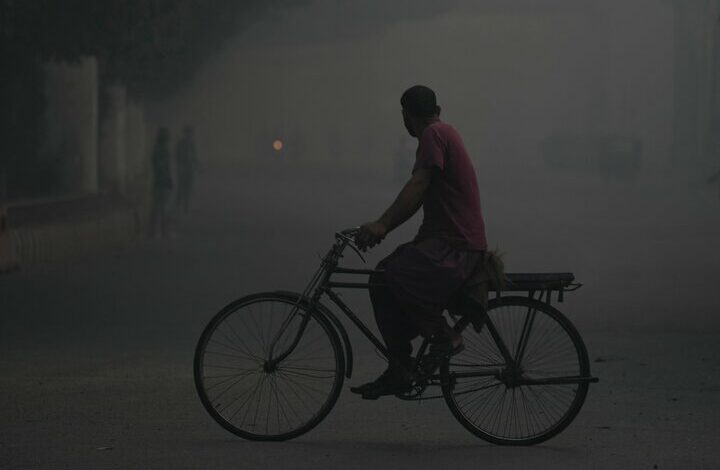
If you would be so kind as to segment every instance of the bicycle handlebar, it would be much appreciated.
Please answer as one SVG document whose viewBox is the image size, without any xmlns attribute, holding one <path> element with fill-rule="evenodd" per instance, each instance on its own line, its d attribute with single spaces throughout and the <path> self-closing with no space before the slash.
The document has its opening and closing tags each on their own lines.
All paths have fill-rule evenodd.
<svg viewBox="0 0 720 470">
<path fill-rule="evenodd" d="M 360 227 L 353 227 L 336 232 L 336 237 L 346 240 L 344 246 L 349 246 L 360 258 L 364 263 L 366 262 L 365 258 L 361 254 L 359 249 L 355 246 L 354 239 L 355 235 L 359 232 Z"/>
<path fill-rule="evenodd" d="M 346 229 L 339 232 L 338 233 L 344 236 L 350 237 L 351 236 L 356 235 L 360 228 L 361 227 L 357 226 L 355 227 Z"/>
</svg>

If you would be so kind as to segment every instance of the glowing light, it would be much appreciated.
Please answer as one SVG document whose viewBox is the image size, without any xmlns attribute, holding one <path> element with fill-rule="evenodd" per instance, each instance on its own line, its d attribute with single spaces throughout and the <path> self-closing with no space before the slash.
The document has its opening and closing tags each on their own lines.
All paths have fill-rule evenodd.
<svg viewBox="0 0 720 470">
<path fill-rule="evenodd" d="M 272 146 L 275 151 L 279 151 L 283 149 L 283 142 L 280 140 L 278 139 L 273 141 Z"/>
</svg>

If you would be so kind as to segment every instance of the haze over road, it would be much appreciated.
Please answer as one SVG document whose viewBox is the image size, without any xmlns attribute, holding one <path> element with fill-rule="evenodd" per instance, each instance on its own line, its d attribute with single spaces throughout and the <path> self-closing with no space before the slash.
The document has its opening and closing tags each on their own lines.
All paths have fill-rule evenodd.
<svg viewBox="0 0 720 470">
<path fill-rule="evenodd" d="M 568 429 L 548 443 L 530 448 L 500 448 L 476 439 L 455 422 L 441 399 L 410 404 L 391 399 L 366 402 L 347 392 L 348 386 L 370 379 L 384 366 L 367 342 L 349 327 L 357 355 L 354 373 L 330 416 L 309 434 L 288 443 L 250 443 L 221 430 L 202 409 L 192 383 L 192 352 L 202 327 L 221 306 L 236 297 L 261 290 L 301 290 L 336 231 L 373 218 L 391 199 L 398 183 L 372 172 L 294 166 L 286 165 L 240 165 L 209 168 L 199 189 L 197 205 L 188 218 L 177 218 L 176 237 L 165 244 L 156 242 L 72 264 L 29 270 L 0 278 L 0 369 L 0 467 L 5 468 L 429 468 L 447 464 L 493 468 L 629 468 L 709 469 L 720 467 L 720 350 L 717 346 L 720 260 L 713 245 L 720 235 L 717 204 L 704 193 L 688 193 L 685 187 L 660 190 L 651 183 L 636 186 L 520 175 L 502 183 L 479 172 L 490 240 L 508 252 L 508 271 L 572 270 L 586 286 L 568 296 L 560 307 L 578 327 L 588 346 L 593 374 L 602 380 L 591 388 L 584 409 Z M 390 237 L 369 257 L 372 264 L 415 231 L 417 220 Z M 374 329 L 368 301 L 362 294 L 348 293 L 346 299 Z M 513 186 L 544 190 L 542 200 L 511 198 Z M 349 265 L 361 263 L 348 255 Z"/>
</svg>

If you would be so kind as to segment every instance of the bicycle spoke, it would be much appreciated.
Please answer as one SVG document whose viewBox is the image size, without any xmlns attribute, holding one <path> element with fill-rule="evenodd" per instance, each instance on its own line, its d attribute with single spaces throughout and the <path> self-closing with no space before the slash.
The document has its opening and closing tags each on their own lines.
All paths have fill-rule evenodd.
<svg viewBox="0 0 720 470">
<path fill-rule="evenodd" d="M 334 333 L 329 326 L 303 310 L 295 302 L 278 297 L 261 299 L 244 304 L 240 304 L 215 323 L 214 327 L 205 333 L 196 356 L 195 375 L 198 389 L 207 401 L 203 402 L 215 419 L 242 435 L 250 435 L 262 438 L 270 436 L 290 436 L 314 426 L 329 410 L 339 394 L 342 378 L 338 353 L 340 349 L 333 338 Z M 275 356 L 290 354 L 273 368 L 266 369 L 271 346 Z"/>
<path fill-rule="evenodd" d="M 308 412 L 312 414 L 314 407 L 310 407 L 300 395 L 290 381 L 286 381 L 288 382 L 286 384 L 288 388 L 293 394 L 303 405 Z"/>
<path fill-rule="evenodd" d="M 517 365 L 506 364 L 488 326 L 478 333 L 468 327 L 463 333 L 466 349 L 447 364 L 449 372 L 467 374 L 497 371 L 503 382 L 493 375 L 463 376 L 455 378 L 453 388 L 443 388 L 449 405 L 457 410 L 456 416 L 479 436 L 501 442 L 534 442 L 552 436 L 568 423 L 567 415 L 576 413 L 587 390 L 587 383 L 552 383 L 553 379 L 561 380 L 588 375 L 582 367 L 587 367 L 586 356 L 583 362 L 573 336 L 554 315 L 548 314 L 543 303 L 526 299 L 502 298 L 494 302 L 496 306 L 489 310 L 488 315 L 499 337 L 517 361 Z M 522 380 L 547 380 L 551 383 L 523 384 Z"/>
<path fill-rule="evenodd" d="M 310 386 L 301 382 L 299 382 L 299 378 L 293 378 L 287 375 L 286 375 L 284 371 L 278 371 L 278 375 L 282 376 L 287 380 L 301 388 L 310 391 L 315 392 L 323 396 L 326 392 L 316 388 Z"/>
<path fill-rule="evenodd" d="M 259 358 L 248 351 L 239 347 L 236 347 L 228 345 L 215 339 L 209 341 L 209 343 L 212 343 L 217 344 L 226 348 L 240 353 L 246 355 L 247 358 L 255 360 L 259 360 L 261 358 Z"/>
<path fill-rule="evenodd" d="M 237 396 L 222 409 L 218 409 L 218 413 L 222 413 L 224 411 L 228 409 L 235 403 L 245 396 L 248 396 L 246 400 L 243 402 L 235 413 L 237 413 L 252 396 L 259 383 L 259 380 L 253 388 L 249 388 L 244 392 Z M 230 421 L 234 417 L 234 413 L 229 419 Z M 216 399 L 217 401 L 217 396 Z"/>
<path fill-rule="evenodd" d="M 227 378 L 207 387 L 208 391 L 218 386 L 226 383 L 230 381 L 235 378 L 239 380 L 246 377 L 250 374 L 254 372 L 252 371 L 248 371 L 248 372 L 240 374 L 235 374 L 228 376 L 224 376 L 229 378 Z M 206 376 L 205 378 L 211 378 Z M 216 377 L 211 377 L 214 378 Z"/>
<path fill-rule="evenodd" d="M 244 346 L 244 342 L 238 333 L 233 329 L 231 324 L 228 322 L 227 326 L 240 343 Z M 260 361 L 263 359 L 259 358 L 261 357 L 254 354 L 249 350 L 246 350 L 246 354 Z M 231 339 L 221 331 L 218 331 L 221 335 L 231 343 L 232 343 L 233 340 Z"/>
<path fill-rule="evenodd" d="M 278 370 L 286 374 L 295 375 L 295 376 L 311 378 L 316 379 L 334 379 L 336 374 L 326 375 L 318 375 L 312 374 L 305 372 L 301 372 L 293 370 L 289 370 L 284 368 Z"/>
</svg>

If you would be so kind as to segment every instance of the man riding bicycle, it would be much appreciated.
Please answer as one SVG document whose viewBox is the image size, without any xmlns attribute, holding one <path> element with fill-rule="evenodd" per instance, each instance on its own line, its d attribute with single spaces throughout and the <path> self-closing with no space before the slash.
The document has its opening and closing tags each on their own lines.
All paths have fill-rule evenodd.
<svg viewBox="0 0 720 470">
<path fill-rule="evenodd" d="M 405 126 L 410 135 L 418 139 L 416 158 L 411 177 L 392 204 L 377 221 L 364 223 L 356 236 L 357 246 L 364 250 L 381 242 L 388 233 L 409 219 L 422 205 L 424 217 L 415 240 L 402 245 L 378 264 L 379 273 L 371 276 L 370 283 L 379 286 L 369 288 L 378 327 L 388 349 L 389 365 L 386 371 L 375 381 L 350 389 L 368 399 L 408 392 L 412 386 L 412 340 L 420 335 L 431 340 L 429 356 L 431 364 L 463 350 L 462 337 L 449 326 L 442 315 L 443 310 L 449 306 L 484 255 L 487 245 L 475 170 L 459 134 L 454 128 L 439 119 L 440 111 L 435 94 L 430 88 L 418 85 L 407 89 L 401 97 L 402 113 Z"/>
</svg>

